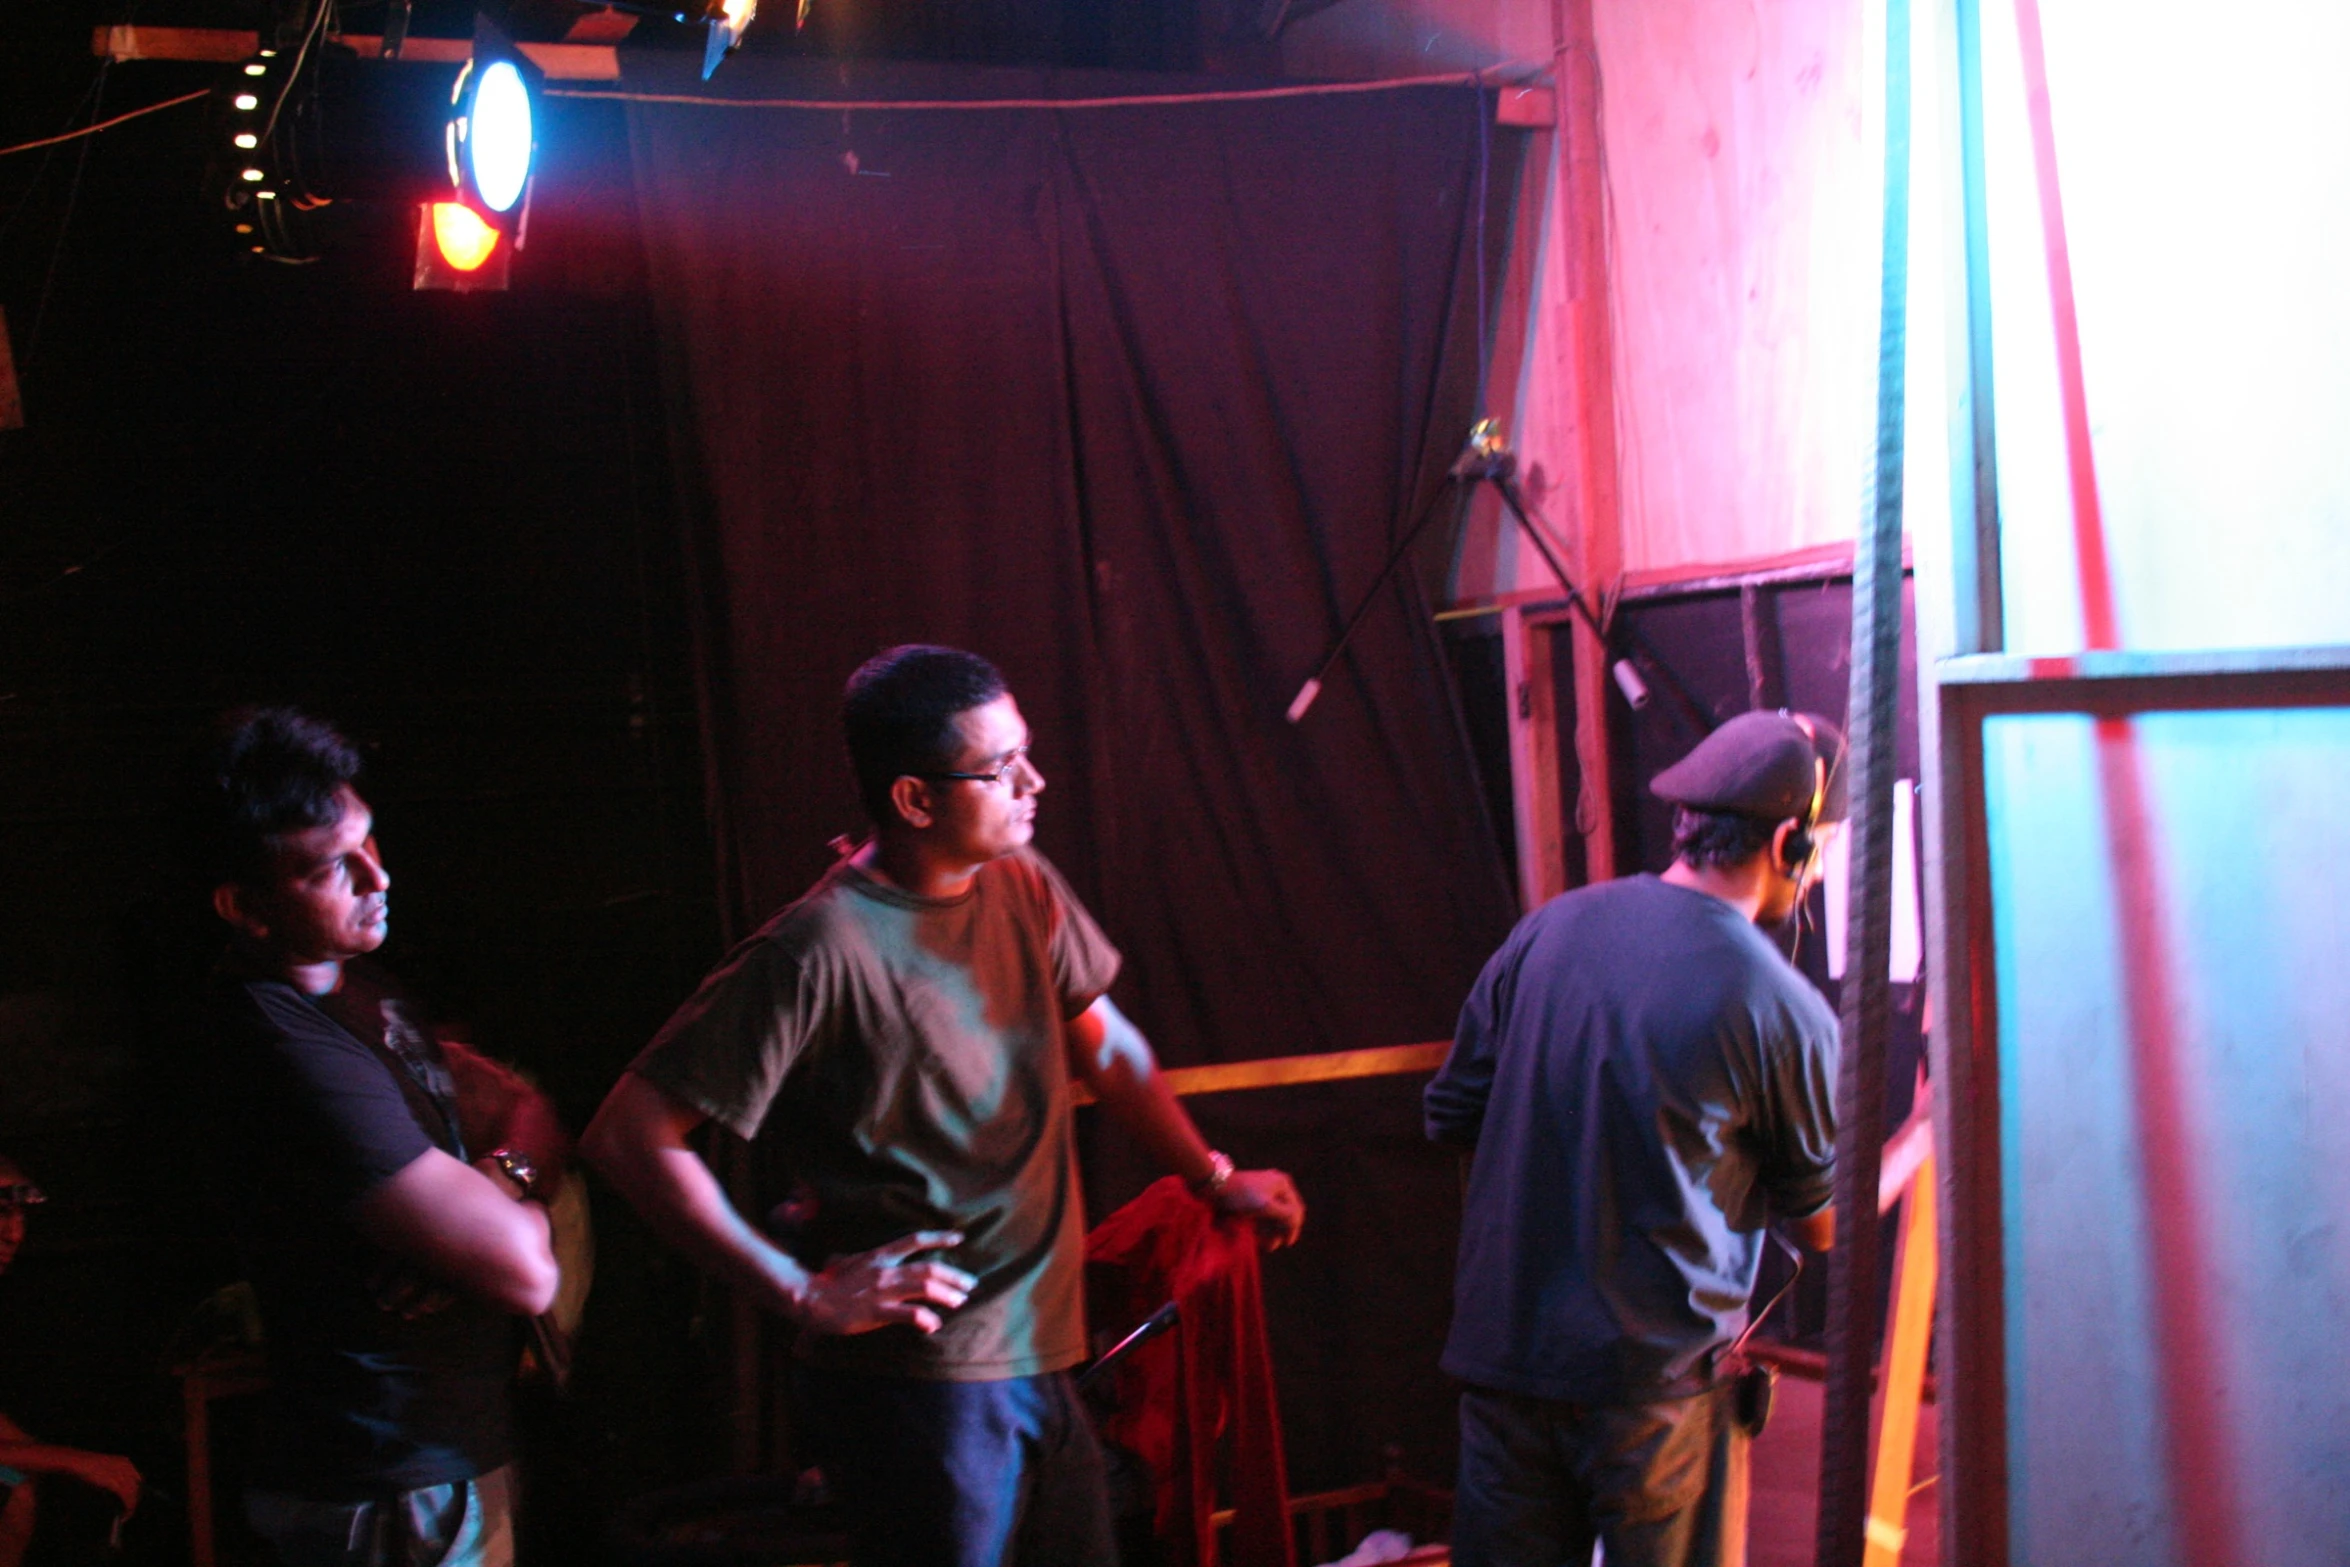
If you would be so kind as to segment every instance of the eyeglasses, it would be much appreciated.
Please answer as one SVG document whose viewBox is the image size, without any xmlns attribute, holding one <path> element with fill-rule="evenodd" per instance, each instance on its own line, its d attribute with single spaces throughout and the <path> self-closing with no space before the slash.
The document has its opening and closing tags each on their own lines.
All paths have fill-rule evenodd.
<svg viewBox="0 0 2350 1567">
<path fill-rule="evenodd" d="M 996 768 L 988 772 L 948 771 L 919 773 L 910 775 L 933 781 L 971 781 L 993 786 L 1008 782 L 1016 769 L 1027 763 L 1030 748 L 1028 744 L 1022 744 L 1006 754 Z"/>
<path fill-rule="evenodd" d="M 0 1185 L 0 1210 L 43 1204 L 48 1200 L 44 1191 L 29 1182 Z"/>
</svg>

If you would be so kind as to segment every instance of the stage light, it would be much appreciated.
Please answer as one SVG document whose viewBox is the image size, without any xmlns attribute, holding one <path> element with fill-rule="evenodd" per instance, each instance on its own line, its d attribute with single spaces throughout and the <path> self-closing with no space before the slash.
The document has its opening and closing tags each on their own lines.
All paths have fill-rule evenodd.
<svg viewBox="0 0 2350 1567">
<path fill-rule="evenodd" d="M 702 75 L 705 80 L 709 79 L 726 56 L 739 46 L 746 31 L 756 14 L 756 0 L 705 0 L 703 13 L 708 26 Z"/>
<path fill-rule="evenodd" d="M 330 40 L 282 64 L 251 57 L 221 86 L 210 187 L 234 224 L 248 225 L 264 254 L 281 261 L 313 260 L 342 225 L 319 211 L 337 202 L 393 203 L 418 209 L 420 253 L 435 249 L 433 206 L 460 203 L 479 224 L 505 237 L 491 248 L 500 261 L 478 271 L 473 287 L 495 286 L 485 279 L 505 275 L 503 256 L 520 247 L 532 181 L 542 73 L 493 25 L 478 22 L 470 61 L 364 58 Z"/>
<path fill-rule="evenodd" d="M 512 211 L 525 192 L 535 155 L 533 90 L 513 58 L 484 58 L 478 53 L 456 84 L 447 136 L 451 180 L 461 194 L 499 217 Z"/>
<path fill-rule="evenodd" d="M 434 242 L 442 260 L 459 273 L 475 273 L 489 260 L 500 239 L 499 231 L 486 222 L 468 206 L 457 202 L 438 202 L 431 207 Z"/>
</svg>

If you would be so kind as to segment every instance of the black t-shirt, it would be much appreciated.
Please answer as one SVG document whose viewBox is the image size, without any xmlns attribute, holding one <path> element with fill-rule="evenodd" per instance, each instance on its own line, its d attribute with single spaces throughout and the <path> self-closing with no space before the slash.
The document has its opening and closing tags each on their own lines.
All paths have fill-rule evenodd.
<svg viewBox="0 0 2350 1567">
<path fill-rule="evenodd" d="M 311 998 L 284 981 L 222 974 L 208 996 L 210 1038 L 197 1111 L 209 1183 L 239 1243 L 263 1314 L 272 1382 L 269 1424 L 254 1483 L 323 1499 L 349 1500 L 467 1479 L 505 1464 L 511 1452 L 507 1388 L 516 1364 L 518 1320 L 464 1297 L 439 1312 L 408 1320 L 376 1303 L 381 1282 L 397 1264 L 357 1234 L 351 1208 L 365 1193 L 433 1148 L 464 1159 L 446 1061 L 418 1009 L 381 970 L 354 962 L 334 995 Z"/>
<path fill-rule="evenodd" d="M 1441 1364 L 1464 1382 L 1540 1398 L 1619 1404 L 1694 1392 L 1712 1377 L 1714 1356 L 1745 1324 L 1768 1216 L 1804 1217 L 1830 1200 L 1838 1026 L 1825 1002 L 1737 909 L 1702 892 L 1641 875 L 1568 893 L 1524 918 L 1483 972 L 1462 1012 L 1451 1055 L 1424 1095 L 1429 1136 L 1475 1149 L 1463 1213 L 1453 1321 Z"/>
</svg>

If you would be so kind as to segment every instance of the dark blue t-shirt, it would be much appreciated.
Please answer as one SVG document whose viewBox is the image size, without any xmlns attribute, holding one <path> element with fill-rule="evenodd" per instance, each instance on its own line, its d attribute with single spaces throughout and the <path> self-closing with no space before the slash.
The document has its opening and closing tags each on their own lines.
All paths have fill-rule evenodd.
<svg viewBox="0 0 2350 1567">
<path fill-rule="evenodd" d="M 357 1234 L 351 1209 L 366 1192 L 433 1148 L 463 1158 L 445 1060 L 413 1003 L 379 969 L 352 963 L 336 996 L 312 999 L 281 980 L 224 977 L 213 986 L 198 1140 L 206 1152 L 210 1184 L 240 1245 L 264 1320 L 272 1385 L 256 1485 L 324 1499 L 349 1500 L 468 1479 L 502 1465 L 510 1457 L 508 1390 L 518 1357 L 518 1319 L 467 1298 L 414 1320 L 377 1305 L 378 1291 L 395 1261 Z"/>
<path fill-rule="evenodd" d="M 1452 1327 L 1441 1364 L 1473 1385 L 1549 1399 L 1618 1404 L 1696 1392 L 1712 1378 L 1714 1353 L 1744 1325 L 1769 1216 L 1804 1217 L 1829 1202 L 1839 1032 L 1827 1003 L 1744 916 L 1708 894 L 1642 875 L 1570 892 L 1524 918 L 1485 968 L 1463 1010 L 1451 1055 L 1424 1094 L 1429 1136 L 1474 1150 L 1463 1218 Z"/>
</svg>

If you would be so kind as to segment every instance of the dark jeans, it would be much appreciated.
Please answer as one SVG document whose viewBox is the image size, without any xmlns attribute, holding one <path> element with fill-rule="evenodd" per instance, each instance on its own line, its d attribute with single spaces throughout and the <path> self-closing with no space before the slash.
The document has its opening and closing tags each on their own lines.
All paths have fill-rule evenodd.
<svg viewBox="0 0 2350 1567">
<path fill-rule="evenodd" d="M 1115 1562 L 1101 1451 L 1065 1374 L 980 1382 L 944 1382 L 854 1374 L 802 1367 L 802 1405 L 813 1451 L 850 1518 L 858 1567 L 1105 1567 Z"/>
<path fill-rule="evenodd" d="M 380 1501 L 349 1503 L 317 1501 L 286 1493 L 251 1490 L 245 1496 L 247 1520 L 272 1546 L 285 1567 L 514 1567 L 514 1467 L 508 1465 L 472 1480 L 412 1490 Z"/>
<path fill-rule="evenodd" d="M 1748 1437 L 1734 1419 L 1731 1387 L 1724 1386 L 1694 1396 L 1642 1405 L 1576 1405 L 1470 1387 L 1460 1398 L 1461 1450 L 1452 1544 L 1455 1567 L 1588 1567 L 1595 1539 L 1605 1543 L 1607 1567 L 1741 1567 L 1745 1560 Z"/>
</svg>

